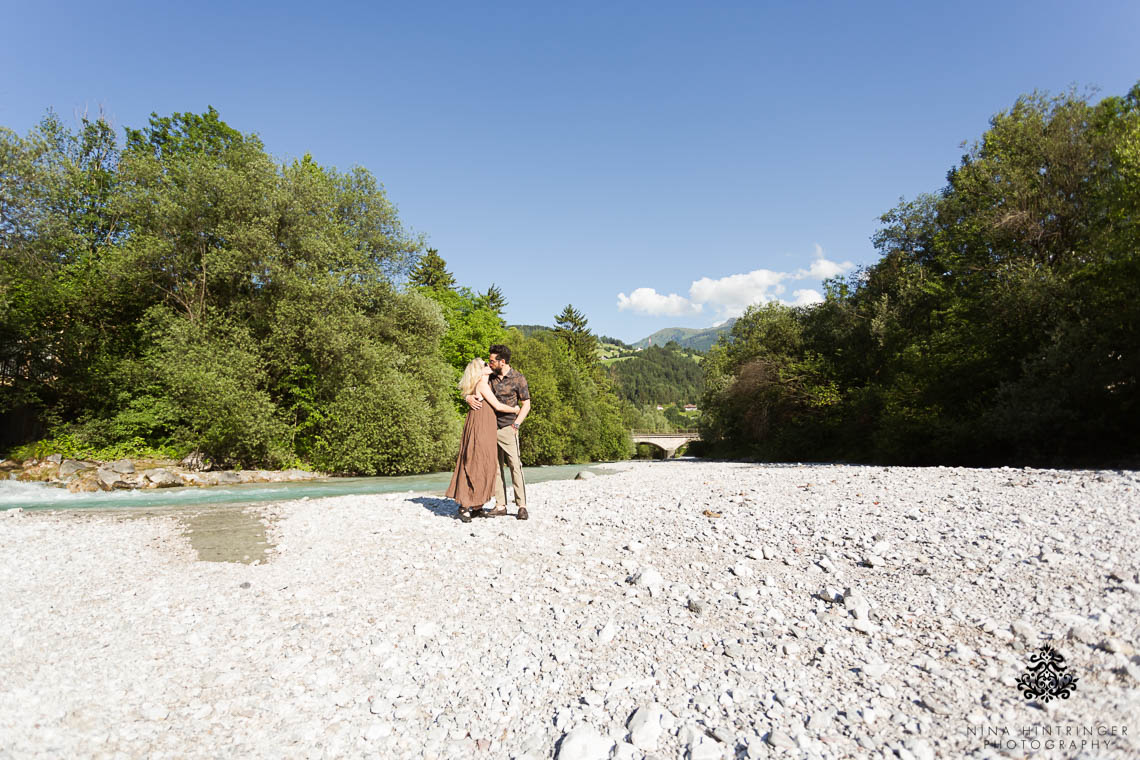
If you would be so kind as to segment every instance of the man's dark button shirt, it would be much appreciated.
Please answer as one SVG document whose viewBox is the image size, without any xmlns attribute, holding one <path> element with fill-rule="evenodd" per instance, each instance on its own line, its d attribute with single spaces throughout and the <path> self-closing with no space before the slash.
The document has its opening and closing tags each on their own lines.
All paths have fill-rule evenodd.
<svg viewBox="0 0 1140 760">
<path fill-rule="evenodd" d="M 507 406 L 521 405 L 522 402 L 531 398 L 526 377 L 517 371 L 512 369 L 505 378 L 497 374 L 492 374 L 489 384 L 498 401 Z M 496 412 L 497 426 L 501 429 L 509 426 L 517 419 L 517 414 Z"/>
</svg>

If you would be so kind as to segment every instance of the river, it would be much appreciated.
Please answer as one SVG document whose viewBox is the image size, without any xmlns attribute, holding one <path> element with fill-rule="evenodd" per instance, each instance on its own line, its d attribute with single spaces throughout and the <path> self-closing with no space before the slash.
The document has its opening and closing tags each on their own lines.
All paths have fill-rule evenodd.
<svg viewBox="0 0 1140 760">
<path fill-rule="evenodd" d="M 358 494 L 373 494 L 407 492 L 444 493 L 450 480 L 451 472 L 404 476 L 327 478 L 319 480 L 293 483 L 255 483 L 227 486 L 129 490 L 88 493 L 72 493 L 63 488 L 43 484 L 13 481 L 0 481 L 0 510 L 19 508 L 27 510 L 64 509 L 118 509 L 220 506 Z M 588 470 L 600 475 L 609 472 L 602 468 L 583 464 L 523 468 L 527 483 L 572 479 L 581 471 Z"/>
</svg>

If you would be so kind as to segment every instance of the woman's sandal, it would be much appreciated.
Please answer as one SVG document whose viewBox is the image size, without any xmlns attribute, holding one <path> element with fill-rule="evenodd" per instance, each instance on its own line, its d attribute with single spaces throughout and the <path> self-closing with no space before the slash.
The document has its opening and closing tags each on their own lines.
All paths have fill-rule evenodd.
<svg viewBox="0 0 1140 760">
<path fill-rule="evenodd" d="M 458 511 L 458 516 L 460 520 L 465 523 L 471 522 L 472 518 L 471 512 L 469 509 L 461 507 Z"/>
</svg>

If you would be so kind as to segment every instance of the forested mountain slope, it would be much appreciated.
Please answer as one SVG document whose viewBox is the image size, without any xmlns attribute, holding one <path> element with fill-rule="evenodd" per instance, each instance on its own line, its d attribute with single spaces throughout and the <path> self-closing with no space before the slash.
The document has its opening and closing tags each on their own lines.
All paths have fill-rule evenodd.
<svg viewBox="0 0 1140 760">
<path fill-rule="evenodd" d="M 651 346 L 629 357 L 611 364 L 607 368 L 613 380 L 619 396 L 639 406 L 695 403 L 704 391 L 704 371 L 699 362 L 699 357 L 690 352 L 684 351 L 674 343 L 665 347 Z"/>
</svg>

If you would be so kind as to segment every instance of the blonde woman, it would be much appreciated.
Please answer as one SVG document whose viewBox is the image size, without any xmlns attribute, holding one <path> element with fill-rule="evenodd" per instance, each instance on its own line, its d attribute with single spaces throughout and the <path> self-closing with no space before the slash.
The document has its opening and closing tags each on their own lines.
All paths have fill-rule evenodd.
<svg viewBox="0 0 1140 760">
<path fill-rule="evenodd" d="M 501 404 L 491 390 L 488 379 L 492 371 L 482 358 L 476 358 L 467 365 L 458 386 L 462 396 L 473 395 L 485 402 L 479 409 L 469 409 L 463 431 L 457 463 L 446 496 L 459 502 L 458 517 L 464 522 L 470 522 L 473 511 L 478 513 L 493 496 L 498 462 L 497 424 L 495 412 L 519 413 L 520 407 Z"/>
</svg>

